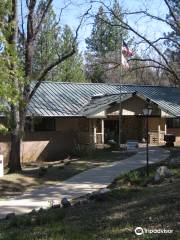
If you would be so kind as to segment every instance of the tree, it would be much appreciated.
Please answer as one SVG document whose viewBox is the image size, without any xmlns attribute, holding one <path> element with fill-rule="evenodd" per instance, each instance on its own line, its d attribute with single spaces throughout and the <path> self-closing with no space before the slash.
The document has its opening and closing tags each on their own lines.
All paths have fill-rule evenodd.
<svg viewBox="0 0 180 240">
<path fill-rule="evenodd" d="M 27 0 L 26 3 L 27 11 L 25 11 L 27 15 L 27 21 L 25 24 L 22 17 L 20 27 L 18 24 L 18 7 L 22 2 L 15 0 L 2 1 L 8 6 L 8 11 L 5 11 L 5 7 L 1 7 L 1 19 L 3 28 L 1 28 L 1 35 L 3 35 L 4 43 L 1 39 L 2 52 L 1 53 L 1 59 L 4 57 L 6 61 L 6 65 L 8 77 L 8 83 L 12 93 L 13 98 L 8 101 L 10 120 L 11 149 L 10 153 L 9 166 L 10 172 L 21 171 L 20 154 L 20 148 L 24 130 L 27 108 L 30 101 L 36 92 L 38 88 L 49 72 L 55 67 L 73 55 L 76 50 L 76 45 L 75 43 L 78 36 L 78 32 L 84 17 L 87 13 L 84 14 L 80 21 L 80 23 L 76 30 L 76 33 L 74 39 L 67 49 L 57 55 L 55 59 L 50 59 L 34 76 L 33 69 L 33 61 L 35 54 L 35 49 L 36 39 L 48 11 L 52 4 L 53 0 L 47 0 L 45 3 L 43 8 L 36 21 L 34 21 L 35 13 L 38 4 L 38 0 Z M 20 52 L 24 56 L 19 56 L 17 50 L 19 46 L 24 50 Z M 36 80 L 32 89 L 30 86 L 32 80 Z"/>
<path fill-rule="evenodd" d="M 37 75 L 40 70 L 43 66 L 47 65 L 49 59 L 53 59 L 54 60 L 57 56 L 57 54 L 59 51 L 61 43 L 60 35 L 61 29 L 59 25 L 57 23 L 57 18 L 52 6 L 51 4 L 42 22 L 42 23 L 38 33 L 36 39 L 34 46 L 34 50 L 36 53 L 33 59 L 33 75 Z M 39 17 L 39 16 L 42 12 L 47 2 L 47 0 L 41 0 L 35 13 L 35 18 L 37 22 Z M 47 75 L 47 80 L 49 80 L 48 77 Z"/>
<path fill-rule="evenodd" d="M 67 59 L 60 65 L 55 68 L 49 75 L 50 80 L 56 81 L 69 82 L 86 82 L 84 71 L 83 57 L 82 56 L 79 52 L 78 48 L 78 44 L 77 41 L 73 44 L 75 44 L 75 48 L 76 52 L 72 56 Z M 60 52 L 66 49 L 68 51 L 69 48 L 73 41 L 74 37 L 73 33 L 71 29 L 68 25 L 65 25 L 63 29 L 62 33 L 59 38 L 60 44 L 59 46 L 60 50 L 59 49 Z"/>
<path fill-rule="evenodd" d="M 165 40 L 165 45 L 166 43 L 167 48 L 165 52 L 169 60 L 172 67 L 178 74 L 180 77 L 180 2 L 177 0 L 169 0 L 168 5 L 169 3 L 169 14 L 167 14 L 166 19 L 167 21 L 171 23 L 172 27 L 171 26 L 172 31 L 165 35 L 168 40 Z"/>
<path fill-rule="evenodd" d="M 86 39 L 87 49 L 97 54 L 97 53 L 101 55 L 101 56 L 105 54 L 109 49 L 109 27 L 107 23 L 109 21 L 107 16 L 102 6 L 100 6 L 96 15 L 95 16 L 94 22 L 92 30 L 91 35 L 90 37 Z"/>
<path fill-rule="evenodd" d="M 111 27 L 113 25 L 116 27 L 122 27 L 136 37 L 137 41 L 145 45 L 147 52 L 144 57 L 142 56 L 129 59 L 129 62 L 139 62 L 144 63 L 142 67 L 157 69 L 161 72 L 162 78 L 165 74 L 169 76 L 169 79 L 174 86 L 180 86 L 180 82 L 179 67 L 177 69 L 172 63 L 164 50 L 163 51 L 164 45 L 164 41 L 168 41 L 170 45 L 170 43 L 176 43 L 179 50 L 179 36 L 176 40 L 169 35 L 163 35 L 154 39 L 150 36 L 146 36 L 145 32 L 142 32 L 135 26 L 129 23 L 123 19 L 119 17 L 112 7 L 103 1 L 98 1 L 106 10 L 110 14 L 120 22 L 117 24 L 110 23 Z M 146 9 L 143 10 L 143 5 L 141 10 L 133 11 L 135 12 L 126 11 L 122 14 L 127 17 L 135 15 L 136 17 L 138 16 L 139 21 L 146 18 L 152 22 L 153 21 L 160 24 L 162 23 L 168 27 L 166 28 L 170 28 L 174 31 L 179 33 L 180 26 L 179 19 L 179 1 L 165 0 L 161 0 L 168 10 L 168 19 L 172 19 L 170 21 L 166 19 L 161 16 L 154 15 Z M 133 70 L 137 70 L 136 66 Z M 172 2 L 176 4 L 174 6 Z M 172 51 L 172 46 L 171 49 Z"/>
<path fill-rule="evenodd" d="M 86 73 L 88 80 L 89 78 L 91 82 L 104 82 L 106 78 L 106 71 L 104 65 L 102 64 L 102 60 L 104 60 L 105 56 L 108 51 L 109 47 L 109 36 L 110 32 L 109 29 L 109 25 L 106 23 L 109 21 L 107 16 L 102 6 L 100 6 L 96 15 L 95 14 L 94 22 L 91 34 L 91 36 L 85 40 L 86 42 L 88 51 L 86 53 Z"/>
<path fill-rule="evenodd" d="M 115 15 L 110 15 L 111 18 L 110 23 L 110 49 L 108 50 L 115 51 L 119 51 L 122 43 L 122 39 L 125 41 L 129 40 L 129 38 L 127 30 L 123 28 L 124 27 L 120 25 L 120 20 L 119 20 L 120 18 L 122 22 L 123 21 L 123 17 L 122 10 L 120 6 L 118 1 L 116 0 L 114 0 L 112 9 L 113 11 L 117 17 L 113 16 Z"/>
<path fill-rule="evenodd" d="M 72 31 L 68 25 L 63 26 L 65 27 L 60 28 L 57 23 L 57 18 L 55 13 L 52 7 L 50 7 L 42 23 L 41 28 L 38 34 L 35 46 L 35 50 L 36 54 L 33 63 L 34 75 L 36 75 L 42 67 L 42 66 L 46 65 L 49 59 L 53 59 L 57 58 L 58 54 L 66 50 L 67 51 L 72 44 L 74 40 L 74 35 Z M 75 48 L 75 53 L 70 58 L 65 60 L 62 64 L 56 67 L 47 74 L 46 80 L 55 81 L 59 81 L 66 82 L 64 81 L 75 82 L 85 82 L 84 68 L 83 63 L 83 59 L 78 49 L 78 45 L 77 41 L 74 42 Z M 44 6 L 44 1 L 41 1 L 36 13 L 37 19 Z"/>
<path fill-rule="evenodd" d="M 100 82 L 119 82 L 120 78 L 120 69 L 114 66 L 120 66 L 119 61 L 121 61 L 121 53 L 122 44 L 123 40 L 129 40 L 128 33 L 121 25 L 119 19 L 123 20 L 122 10 L 117 0 L 114 0 L 112 8 L 118 18 L 111 14 L 107 15 L 102 5 L 99 8 L 98 12 L 95 16 L 94 24 L 93 25 L 92 32 L 90 37 L 86 39 L 87 48 L 88 50 L 86 58 L 87 64 L 87 74 L 91 81 L 95 82 L 99 81 Z"/>
</svg>

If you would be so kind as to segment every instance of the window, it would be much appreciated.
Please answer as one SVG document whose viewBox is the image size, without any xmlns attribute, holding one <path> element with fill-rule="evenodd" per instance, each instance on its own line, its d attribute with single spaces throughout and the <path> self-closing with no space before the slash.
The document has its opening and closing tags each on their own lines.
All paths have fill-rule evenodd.
<svg viewBox="0 0 180 240">
<path fill-rule="evenodd" d="M 180 118 L 173 118 L 171 119 L 167 119 L 167 128 L 180 128 Z"/>
<path fill-rule="evenodd" d="M 53 131 L 57 130 L 55 128 L 55 119 L 53 118 L 41 118 L 39 119 L 34 119 L 34 130 L 37 131 Z"/>
</svg>

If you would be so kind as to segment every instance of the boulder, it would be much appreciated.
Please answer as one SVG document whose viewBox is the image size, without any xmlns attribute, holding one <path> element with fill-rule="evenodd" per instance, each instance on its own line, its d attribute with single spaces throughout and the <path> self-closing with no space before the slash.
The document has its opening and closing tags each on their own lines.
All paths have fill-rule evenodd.
<svg viewBox="0 0 180 240">
<path fill-rule="evenodd" d="M 179 158 L 175 158 L 171 159 L 169 163 L 171 164 L 169 165 L 177 166 L 175 165 L 180 165 L 180 158 L 178 157 Z"/>
<path fill-rule="evenodd" d="M 159 173 L 157 171 L 154 177 L 154 182 L 157 183 L 161 181 L 161 177 Z"/>
<path fill-rule="evenodd" d="M 102 189 L 100 189 L 99 192 L 101 194 L 109 193 L 110 191 L 110 189 L 106 188 Z"/>
<path fill-rule="evenodd" d="M 70 201 L 66 198 L 63 198 L 61 201 L 61 205 L 65 208 L 72 206 L 71 205 Z"/>
<path fill-rule="evenodd" d="M 167 178 L 171 176 L 172 175 L 170 171 L 167 167 L 168 166 L 160 166 L 156 171 L 156 173 L 159 173 L 160 177 L 163 178 Z"/>
</svg>

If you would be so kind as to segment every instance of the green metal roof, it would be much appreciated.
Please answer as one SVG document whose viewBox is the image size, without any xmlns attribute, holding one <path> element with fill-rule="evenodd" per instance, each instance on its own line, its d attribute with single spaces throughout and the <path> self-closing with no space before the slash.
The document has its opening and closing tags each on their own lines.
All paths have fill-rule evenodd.
<svg viewBox="0 0 180 240">
<path fill-rule="evenodd" d="M 119 100 L 119 95 L 122 91 L 122 98 L 128 97 L 134 92 L 149 99 L 153 102 L 157 104 L 161 109 L 174 116 L 180 116 L 180 89 L 173 87 L 149 86 L 124 85 L 114 84 L 103 84 L 99 83 L 95 84 L 89 83 L 73 83 L 51 82 L 43 82 L 40 86 L 35 94 L 32 99 L 28 107 L 28 114 L 30 115 L 46 117 L 54 117 L 58 116 L 62 117 L 79 116 L 85 116 L 90 113 L 98 111 L 98 109 L 106 108 L 106 106 L 110 104 Z"/>
<path fill-rule="evenodd" d="M 119 103 L 128 99 L 133 96 L 131 95 L 133 94 L 123 93 L 122 93 L 120 98 L 120 94 L 114 94 L 108 95 L 108 94 L 100 96 L 101 95 L 92 97 L 89 103 L 84 107 L 82 111 L 82 115 L 88 116 L 89 115 L 93 115 L 98 113 L 109 108 L 109 106 L 111 106 L 113 104 Z"/>
</svg>

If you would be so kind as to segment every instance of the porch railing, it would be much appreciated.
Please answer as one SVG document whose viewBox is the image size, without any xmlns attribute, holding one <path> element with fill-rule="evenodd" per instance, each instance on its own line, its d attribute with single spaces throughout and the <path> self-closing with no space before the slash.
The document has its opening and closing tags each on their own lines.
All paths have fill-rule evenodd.
<svg viewBox="0 0 180 240">
<path fill-rule="evenodd" d="M 164 139 L 165 131 L 159 131 L 161 132 L 155 131 L 150 131 L 149 134 L 149 142 L 152 144 L 159 144 L 164 143 Z"/>
</svg>

